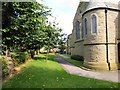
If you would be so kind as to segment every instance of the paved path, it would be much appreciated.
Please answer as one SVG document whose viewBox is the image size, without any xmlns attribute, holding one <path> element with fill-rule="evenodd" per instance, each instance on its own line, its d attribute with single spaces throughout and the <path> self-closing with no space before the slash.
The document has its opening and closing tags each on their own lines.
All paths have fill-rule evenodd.
<svg viewBox="0 0 120 90">
<path fill-rule="evenodd" d="M 76 75 L 81 76 L 89 77 L 92 78 L 104 80 L 115 82 L 120 82 L 120 71 L 111 71 L 107 72 L 109 71 L 105 72 L 101 72 L 87 71 L 80 68 L 66 61 L 61 58 L 55 58 L 56 61 L 60 63 L 63 68 L 67 73 Z"/>
<path fill-rule="evenodd" d="M 61 54 L 57 54 L 60 56 L 64 58 L 69 58 L 71 57 L 63 55 Z"/>
</svg>

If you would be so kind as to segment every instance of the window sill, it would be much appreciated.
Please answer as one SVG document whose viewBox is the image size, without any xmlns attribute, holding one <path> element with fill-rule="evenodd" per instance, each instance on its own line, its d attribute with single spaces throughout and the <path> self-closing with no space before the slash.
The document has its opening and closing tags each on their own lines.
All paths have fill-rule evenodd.
<svg viewBox="0 0 120 90">
<path fill-rule="evenodd" d="M 80 40 L 76 40 L 75 43 L 76 43 L 84 41 L 84 39 L 78 39 Z"/>
</svg>

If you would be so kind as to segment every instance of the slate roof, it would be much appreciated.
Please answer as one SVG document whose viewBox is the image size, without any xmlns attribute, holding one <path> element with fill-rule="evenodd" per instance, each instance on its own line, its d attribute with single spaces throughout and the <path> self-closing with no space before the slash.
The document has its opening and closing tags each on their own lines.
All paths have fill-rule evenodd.
<svg viewBox="0 0 120 90">
<path fill-rule="evenodd" d="M 100 7 L 104 8 L 108 8 L 119 9 L 118 6 L 118 4 L 113 3 L 109 2 L 105 2 L 101 0 L 102 1 L 96 0 L 90 0 L 90 1 L 85 11 L 86 11 L 96 8 L 102 8 Z M 120 3 L 120 2 L 119 1 L 119 3 Z"/>
</svg>

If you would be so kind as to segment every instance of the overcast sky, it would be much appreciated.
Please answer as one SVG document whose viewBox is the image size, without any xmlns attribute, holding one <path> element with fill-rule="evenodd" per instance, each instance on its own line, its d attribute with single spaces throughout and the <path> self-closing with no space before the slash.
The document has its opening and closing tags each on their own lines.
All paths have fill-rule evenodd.
<svg viewBox="0 0 120 90">
<path fill-rule="evenodd" d="M 60 27 L 63 29 L 64 33 L 69 34 L 71 34 L 73 27 L 73 23 L 72 25 L 73 19 L 74 18 L 78 5 L 80 0 L 49 0 L 44 0 L 44 4 L 48 6 L 50 8 L 52 8 L 52 15 L 56 17 L 57 22 L 58 22 Z M 120 0 L 96 0 L 99 1 L 103 1 L 116 2 L 120 1 Z M 82 1 L 90 1 L 88 0 L 81 0 Z M 42 0 L 37 0 L 39 2 Z"/>
</svg>

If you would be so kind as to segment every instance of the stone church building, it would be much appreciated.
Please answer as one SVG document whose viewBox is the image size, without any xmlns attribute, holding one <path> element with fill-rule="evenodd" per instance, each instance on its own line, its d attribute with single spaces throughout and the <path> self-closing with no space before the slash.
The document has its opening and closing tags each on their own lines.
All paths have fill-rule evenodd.
<svg viewBox="0 0 120 90">
<path fill-rule="evenodd" d="M 70 53 L 72 54 L 70 55 L 79 55 L 84 57 L 84 64 L 85 66 L 94 70 L 118 70 L 119 67 L 120 69 L 120 2 L 117 4 L 109 2 L 102 2 L 95 0 L 90 0 L 90 2 L 80 2 L 75 15 L 73 22 L 73 27 L 72 34 L 68 35 L 67 46 L 67 52 Z"/>
</svg>

